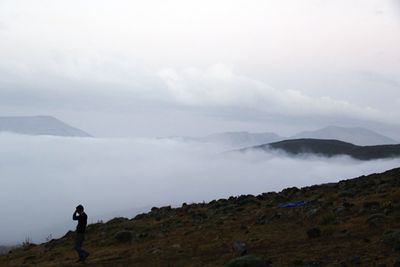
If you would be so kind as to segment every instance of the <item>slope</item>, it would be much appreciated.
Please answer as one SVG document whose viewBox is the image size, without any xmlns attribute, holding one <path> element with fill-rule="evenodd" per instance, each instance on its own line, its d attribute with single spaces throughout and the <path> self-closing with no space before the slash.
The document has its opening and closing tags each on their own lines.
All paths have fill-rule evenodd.
<svg viewBox="0 0 400 267">
<path fill-rule="evenodd" d="M 85 266 L 98 267 L 107 266 L 134 266 L 138 267 L 159 266 L 189 267 L 240 266 L 229 261 L 252 260 L 239 258 L 242 254 L 251 254 L 259 258 L 258 264 L 244 266 L 391 266 L 398 263 L 398 252 L 400 245 L 400 169 L 394 169 L 384 173 L 365 176 L 336 183 L 317 185 L 301 188 L 288 188 L 278 193 L 274 192 L 264 193 L 256 196 L 250 195 L 237 196 L 211 201 L 210 203 L 184 204 L 179 208 L 164 207 L 152 208 L 150 212 L 138 215 L 134 219 L 116 218 L 108 222 L 89 225 L 86 247 L 92 253 Z M 76 256 L 73 250 L 73 233 L 69 232 L 63 237 L 40 245 L 28 244 L 5 255 L 0 257 L 0 266 L 83 266 L 75 263 Z"/>
</svg>

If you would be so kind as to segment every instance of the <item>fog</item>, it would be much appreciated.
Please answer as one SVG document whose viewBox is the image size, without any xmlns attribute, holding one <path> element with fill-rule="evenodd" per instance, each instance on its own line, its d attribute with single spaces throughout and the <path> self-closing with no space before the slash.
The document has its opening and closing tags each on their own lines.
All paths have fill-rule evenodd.
<svg viewBox="0 0 400 267">
<path fill-rule="evenodd" d="M 153 206 L 161 206 L 166 205 L 179 206 L 183 203 L 199 202 L 243 194 L 258 194 L 264 192 L 280 190 L 292 186 L 303 186 L 336 181 L 393 168 L 399 166 L 399 159 L 360 162 L 344 156 L 330 159 L 315 157 L 295 158 L 277 153 L 252 152 L 227 154 L 223 152 L 229 148 L 202 144 L 182 143 L 175 141 L 159 139 L 110 139 L 88 138 L 65 138 L 45 136 L 35 137 L 10 134 L 0 134 L 0 167 L 2 171 L 0 179 L 0 209 L 2 213 L 2 226 L 0 230 L 0 239 L 2 244 L 15 244 L 29 238 L 36 242 L 43 242 L 47 236 L 58 237 L 75 228 L 75 223 L 70 219 L 75 206 L 81 203 L 86 207 L 90 223 L 109 219 L 115 216 L 131 217 L 140 212 L 147 211 Z"/>
</svg>

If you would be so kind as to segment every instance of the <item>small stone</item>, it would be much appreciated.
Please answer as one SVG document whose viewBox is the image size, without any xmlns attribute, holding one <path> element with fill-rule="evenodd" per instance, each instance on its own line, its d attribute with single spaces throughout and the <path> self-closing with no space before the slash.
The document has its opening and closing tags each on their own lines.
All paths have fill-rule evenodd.
<svg viewBox="0 0 400 267">
<path fill-rule="evenodd" d="M 172 248 L 176 249 L 180 249 L 181 247 L 181 245 L 179 244 L 176 244 L 172 245 Z"/>
<path fill-rule="evenodd" d="M 242 256 L 246 255 L 248 251 L 247 244 L 241 241 L 235 241 L 232 246 L 232 249 L 237 255 Z"/>
</svg>

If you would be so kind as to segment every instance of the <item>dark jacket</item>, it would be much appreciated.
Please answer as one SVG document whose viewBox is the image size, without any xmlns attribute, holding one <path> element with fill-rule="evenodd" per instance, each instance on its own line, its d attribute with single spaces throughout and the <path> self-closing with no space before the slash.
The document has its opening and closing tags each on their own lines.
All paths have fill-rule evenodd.
<svg viewBox="0 0 400 267">
<path fill-rule="evenodd" d="M 78 222 L 76 229 L 76 232 L 79 233 L 85 233 L 86 228 L 87 224 L 87 216 L 85 212 L 79 214 L 76 212 L 74 212 L 73 215 L 73 220 L 77 220 Z"/>
</svg>

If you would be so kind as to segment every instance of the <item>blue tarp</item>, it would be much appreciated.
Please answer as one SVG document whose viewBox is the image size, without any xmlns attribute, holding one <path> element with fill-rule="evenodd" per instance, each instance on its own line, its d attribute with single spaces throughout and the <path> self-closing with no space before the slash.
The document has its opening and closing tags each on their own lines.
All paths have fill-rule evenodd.
<svg viewBox="0 0 400 267">
<path fill-rule="evenodd" d="M 306 202 L 304 201 L 296 201 L 292 202 L 282 203 L 277 206 L 280 208 L 288 208 L 302 206 L 306 205 Z"/>
</svg>

